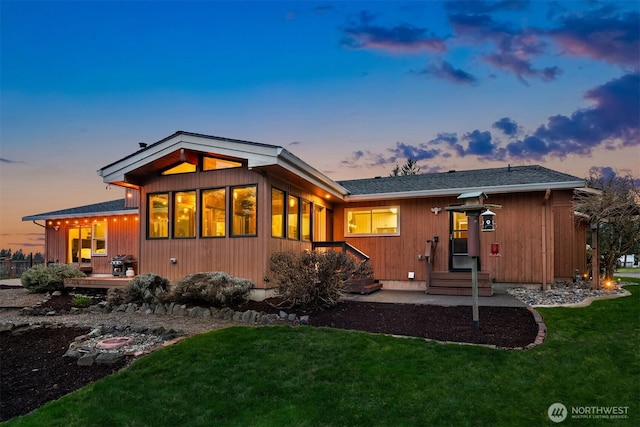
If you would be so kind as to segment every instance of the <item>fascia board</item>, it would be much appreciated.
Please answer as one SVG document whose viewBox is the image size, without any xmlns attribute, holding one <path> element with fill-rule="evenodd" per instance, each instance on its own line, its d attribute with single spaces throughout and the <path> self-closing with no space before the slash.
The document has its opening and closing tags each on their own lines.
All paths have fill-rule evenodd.
<svg viewBox="0 0 640 427">
<path fill-rule="evenodd" d="M 33 215 L 22 217 L 22 221 L 47 220 L 75 218 L 103 217 L 106 216 L 123 215 L 138 214 L 139 210 L 137 208 L 133 209 L 102 212 L 81 213 L 69 214 L 63 214 L 49 215 L 43 214 Z"/>
<path fill-rule="evenodd" d="M 278 158 L 278 165 L 291 172 L 301 177 L 335 197 L 336 197 L 342 200 L 348 194 L 348 190 L 337 183 L 325 175 L 284 149 L 281 149 Z"/>
<path fill-rule="evenodd" d="M 197 136 L 180 134 L 160 144 L 140 151 L 121 161 L 99 170 L 98 175 L 103 177 L 103 182 L 109 183 L 118 182 L 123 182 L 127 173 L 181 149 L 186 149 L 201 152 L 214 152 L 220 155 L 246 159 L 249 167 L 255 167 L 276 164 L 279 147 L 256 144 L 243 144 L 236 142 L 220 140 L 215 138 L 208 138 Z"/>
<path fill-rule="evenodd" d="M 382 193 L 351 195 L 345 197 L 345 202 L 368 201 L 373 201 L 391 199 L 424 198 L 427 197 L 435 197 L 456 196 L 464 193 L 482 191 L 487 194 L 497 194 L 536 191 L 544 191 L 549 188 L 553 190 L 582 188 L 586 185 L 584 181 L 569 181 L 567 182 L 545 183 L 507 185 L 487 187 L 470 187 L 450 189 L 424 190 L 401 192 Z"/>
</svg>

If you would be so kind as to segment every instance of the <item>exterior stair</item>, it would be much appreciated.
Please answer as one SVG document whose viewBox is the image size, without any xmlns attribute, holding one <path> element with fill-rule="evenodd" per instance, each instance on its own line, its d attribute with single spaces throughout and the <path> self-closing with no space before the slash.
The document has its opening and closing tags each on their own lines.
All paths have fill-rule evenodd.
<svg viewBox="0 0 640 427">
<path fill-rule="evenodd" d="M 472 296 L 472 281 L 471 272 L 431 272 L 427 293 L 434 295 L 457 295 Z M 493 292 L 490 274 L 486 272 L 478 272 L 478 296 L 492 296 Z"/>
</svg>

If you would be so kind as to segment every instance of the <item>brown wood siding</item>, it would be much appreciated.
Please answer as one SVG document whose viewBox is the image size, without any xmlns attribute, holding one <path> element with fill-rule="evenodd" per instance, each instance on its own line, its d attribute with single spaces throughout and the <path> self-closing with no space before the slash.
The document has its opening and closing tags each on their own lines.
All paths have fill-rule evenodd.
<svg viewBox="0 0 640 427">
<path fill-rule="evenodd" d="M 554 252 L 555 276 L 556 280 L 573 280 L 576 268 L 580 274 L 586 270 L 586 224 L 582 224 L 582 230 L 580 227 L 580 223 L 576 221 L 573 205 L 572 194 L 568 192 L 561 193 L 555 191 L 553 199 L 553 208 L 555 228 L 555 248 Z"/>
<path fill-rule="evenodd" d="M 308 201 L 326 206 L 323 200 L 294 184 L 269 175 L 262 175 L 243 168 L 165 176 L 150 177 L 141 190 L 140 225 L 140 271 L 160 274 L 174 281 L 192 273 L 203 271 L 224 271 L 232 275 L 250 279 L 259 287 L 266 287 L 263 279 L 268 267 L 268 260 L 271 253 L 278 251 L 289 251 L 298 252 L 311 247 L 311 242 L 271 238 L 271 189 L 272 185 L 279 189 Z M 146 240 L 147 195 L 151 193 L 206 189 L 223 187 L 227 189 L 227 200 L 230 196 L 230 187 L 257 184 L 257 237 L 231 237 L 229 231 L 229 215 L 227 211 L 227 236 L 218 238 L 207 238 Z M 178 261 L 172 265 L 170 258 L 174 258 Z"/>
<path fill-rule="evenodd" d="M 109 274 L 113 271 L 109 261 L 112 257 L 122 254 L 132 254 L 138 260 L 138 226 L 137 215 L 113 215 L 98 218 L 102 220 L 107 219 L 107 251 L 105 256 L 91 256 L 91 274 Z M 45 261 L 52 262 L 67 263 L 68 237 L 69 230 L 80 225 L 89 227 L 94 218 L 72 218 L 47 221 L 45 232 Z M 56 232 L 55 226 L 59 227 Z"/>
<path fill-rule="evenodd" d="M 576 248 L 573 222 L 567 228 L 557 217 L 561 211 L 554 204 L 567 199 L 561 192 L 552 193 L 551 201 L 544 203 L 545 191 L 539 192 L 490 195 L 487 203 L 502 205 L 501 209 L 495 211 L 496 232 L 480 232 L 481 271 L 490 273 L 498 282 L 511 283 L 542 283 L 544 279 L 550 284 L 554 279 L 556 266 L 555 255 L 558 251 L 568 251 L 569 247 Z M 350 203 L 348 207 L 400 206 L 400 237 L 344 237 L 344 206 L 335 207 L 335 217 L 334 240 L 345 240 L 371 257 L 376 279 L 382 280 L 407 280 L 408 271 L 415 271 L 416 280 L 425 280 L 426 264 L 418 259 L 418 254 L 425 254 L 426 240 L 432 240 L 435 234 L 439 236 L 439 242 L 435 252 L 433 271 L 449 271 L 449 213 L 443 208 L 460 202 L 454 198 L 413 199 Z M 500 257 L 490 257 L 491 243 L 498 243 L 500 247 Z M 437 216 L 431 211 L 431 207 L 439 207 L 443 209 Z M 569 206 L 562 206 L 563 215 L 567 218 Z M 559 201 L 555 202 L 553 198 L 557 193 Z M 542 261 L 545 252 L 546 262 Z"/>
<path fill-rule="evenodd" d="M 434 271 L 443 271 L 448 270 L 448 246 L 449 224 L 448 213 L 444 211 L 445 206 L 454 203 L 455 198 L 436 198 L 432 199 L 413 199 L 350 203 L 348 207 L 365 207 L 388 206 L 396 205 L 400 207 L 400 236 L 368 237 L 345 237 L 344 232 L 344 210 L 345 206 L 337 206 L 334 210 L 334 240 L 345 240 L 369 256 L 373 265 L 376 279 L 383 280 L 407 280 L 408 272 L 415 271 L 415 280 L 425 280 L 426 272 L 426 263 L 418 259 L 418 255 L 424 254 L 426 250 L 427 240 L 432 240 L 435 235 L 439 236 L 439 243 L 435 255 L 433 267 Z M 437 215 L 430 211 L 432 207 L 442 207 L 442 211 Z"/>
<path fill-rule="evenodd" d="M 125 188 L 125 208 L 135 208 L 139 207 L 139 191 L 136 189 L 131 188 L 127 188 L 126 190 Z"/>
</svg>

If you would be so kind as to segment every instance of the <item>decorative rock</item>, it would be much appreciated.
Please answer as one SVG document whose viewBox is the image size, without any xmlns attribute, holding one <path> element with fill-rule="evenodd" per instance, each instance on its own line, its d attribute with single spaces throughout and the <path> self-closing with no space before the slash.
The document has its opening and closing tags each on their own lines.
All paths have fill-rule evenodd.
<svg viewBox="0 0 640 427">
<path fill-rule="evenodd" d="M 300 323 L 306 325 L 309 323 L 309 317 L 308 315 L 304 315 L 300 317 Z"/>
<path fill-rule="evenodd" d="M 294 322 L 296 319 L 297 315 L 294 313 L 292 313 L 288 315 L 287 320 L 291 322 Z"/>
<path fill-rule="evenodd" d="M 131 303 L 127 305 L 127 309 L 126 307 L 125 313 L 135 313 L 137 310 L 137 305 L 132 303 Z"/>
<path fill-rule="evenodd" d="M 202 307 L 196 306 L 188 310 L 188 315 L 191 317 L 211 317 L 211 313 L 210 310 Z"/>
<path fill-rule="evenodd" d="M 99 327 L 94 329 L 89 332 L 88 337 L 93 338 L 102 335 L 103 332 L 101 327 Z"/>
<path fill-rule="evenodd" d="M 284 319 L 288 317 L 288 314 L 284 311 L 280 310 L 279 313 L 280 318 Z"/>
<path fill-rule="evenodd" d="M 1 324 L 0 325 L 0 332 L 10 331 L 14 328 L 14 324 L 12 323 L 3 323 Z"/>
<path fill-rule="evenodd" d="M 154 311 L 154 314 L 163 315 L 167 313 L 167 310 L 164 304 L 157 304 Z"/>
<path fill-rule="evenodd" d="M 77 365 L 80 366 L 92 366 L 98 354 L 96 351 L 84 354 L 78 358 Z"/>
<path fill-rule="evenodd" d="M 47 311 L 46 314 L 46 316 L 54 316 L 56 315 L 56 311 Z"/>
<path fill-rule="evenodd" d="M 172 314 L 175 315 L 183 316 L 186 315 L 187 312 L 186 305 L 175 305 L 173 308 Z"/>
<path fill-rule="evenodd" d="M 62 294 L 62 292 L 60 291 L 55 291 L 50 294 L 53 296 L 61 296 Z"/>
<path fill-rule="evenodd" d="M 256 323 L 257 318 L 259 314 L 259 313 L 254 310 L 246 310 L 242 315 L 241 320 L 243 323 L 247 323 L 251 324 Z"/>
<path fill-rule="evenodd" d="M 617 287 L 610 289 L 594 289 L 583 287 L 577 284 L 569 283 L 555 283 L 551 289 L 543 290 L 534 290 L 522 288 L 517 288 L 509 289 L 508 293 L 526 304 L 531 306 L 548 305 L 559 305 L 580 303 L 588 298 L 611 295 L 621 294 L 625 291 Z"/>
</svg>

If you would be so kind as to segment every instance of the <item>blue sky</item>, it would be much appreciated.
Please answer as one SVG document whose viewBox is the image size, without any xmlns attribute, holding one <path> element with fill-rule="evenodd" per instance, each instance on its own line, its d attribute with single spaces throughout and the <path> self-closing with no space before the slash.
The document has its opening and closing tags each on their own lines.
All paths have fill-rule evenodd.
<svg viewBox="0 0 640 427">
<path fill-rule="evenodd" d="M 395 164 L 414 158 L 423 172 L 470 169 L 522 164 L 539 164 L 584 178 L 591 167 L 620 169 L 640 177 L 640 7 L 637 1 L 609 2 L 592 1 L 362 2 L 299 1 L 295 2 L 43 1 L 0 1 L 1 93 L 0 138 L 0 246 L 4 249 L 42 250 L 42 229 L 21 221 L 21 216 L 120 198 L 123 192 L 103 185 L 95 170 L 135 151 L 139 142 L 152 143 L 180 130 L 281 145 L 336 180 L 388 175 Z"/>
</svg>

